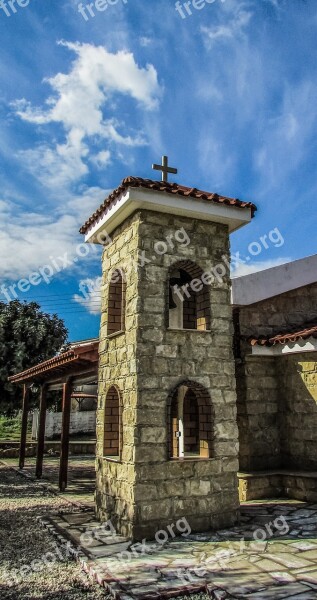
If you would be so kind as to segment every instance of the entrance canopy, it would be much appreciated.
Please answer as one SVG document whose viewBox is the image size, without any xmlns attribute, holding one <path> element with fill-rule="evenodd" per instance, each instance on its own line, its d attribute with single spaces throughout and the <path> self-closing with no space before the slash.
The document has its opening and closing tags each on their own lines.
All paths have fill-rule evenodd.
<svg viewBox="0 0 317 600">
<path fill-rule="evenodd" d="M 30 390 L 34 384 L 40 388 L 40 401 L 36 469 L 36 475 L 39 479 L 42 475 L 45 437 L 46 403 L 47 391 L 56 390 L 62 390 L 63 395 L 62 410 L 62 426 L 59 483 L 60 490 L 64 491 L 67 486 L 67 480 L 69 445 L 69 434 L 71 403 L 75 386 L 87 383 L 97 383 L 98 377 L 98 357 L 99 339 L 91 339 L 72 344 L 69 349 L 54 357 L 9 378 L 10 383 L 23 384 L 23 397 L 22 420 L 19 465 L 20 469 L 24 468 L 27 430 L 27 424 Z"/>
</svg>

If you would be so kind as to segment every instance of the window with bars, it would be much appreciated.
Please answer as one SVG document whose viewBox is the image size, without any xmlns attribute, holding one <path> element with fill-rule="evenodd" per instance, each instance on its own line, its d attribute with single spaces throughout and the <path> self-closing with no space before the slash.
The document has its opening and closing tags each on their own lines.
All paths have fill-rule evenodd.
<svg viewBox="0 0 317 600">
<path fill-rule="evenodd" d="M 112 335 L 124 331 L 125 313 L 125 282 L 123 274 L 118 268 L 112 273 L 109 287 L 108 308 L 108 322 L 107 331 L 108 335 Z"/>
<path fill-rule="evenodd" d="M 110 458 L 119 460 L 121 455 L 122 434 L 121 421 L 121 408 L 120 395 L 118 390 L 115 386 L 111 386 L 106 395 L 104 422 L 104 456 Z"/>
</svg>

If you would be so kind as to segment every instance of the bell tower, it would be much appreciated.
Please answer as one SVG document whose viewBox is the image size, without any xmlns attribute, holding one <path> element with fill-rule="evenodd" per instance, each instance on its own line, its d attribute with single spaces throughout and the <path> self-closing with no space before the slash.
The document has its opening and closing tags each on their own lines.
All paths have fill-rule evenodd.
<svg viewBox="0 0 317 600">
<path fill-rule="evenodd" d="M 185 516 L 193 532 L 233 525 L 239 504 L 237 479 L 238 461 L 238 439 L 234 363 L 232 349 L 233 326 L 230 300 L 229 233 L 250 222 L 255 210 L 253 204 L 166 182 L 167 161 L 163 162 L 163 182 L 129 177 L 111 194 L 81 229 L 89 243 L 104 244 L 102 263 L 103 270 L 98 409 L 97 413 L 96 500 L 96 515 L 103 520 L 110 519 L 119 532 L 135 539 L 153 538 L 156 533 Z"/>
</svg>

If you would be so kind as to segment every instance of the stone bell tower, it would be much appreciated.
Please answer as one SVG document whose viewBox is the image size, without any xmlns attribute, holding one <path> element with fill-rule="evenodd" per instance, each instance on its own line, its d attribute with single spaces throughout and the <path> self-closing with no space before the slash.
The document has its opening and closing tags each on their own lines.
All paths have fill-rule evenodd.
<svg viewBox="0 0 317 600">
<path fill-rule="evenodd" d="M 236 474 L 238 469 L 238 439 L 234 366 L 232 347 L 232 315 L 230 303 L 229 233 L 250 222 L 255 210 L 254 205 L 176 184 L 129 177 L 111 194 L 81 229 L 88 242 L 104 244 L 103 258 L 102 309 L 100 336 L 99 396 L 97 414 L 96 515 L 103 520 L 111 519 L 118 531 L 135 539 L 153 538 L 156 532 L 185 516 L 193 532 L 232 525 L 236 520 L 239 503 Z"/>
</svg>

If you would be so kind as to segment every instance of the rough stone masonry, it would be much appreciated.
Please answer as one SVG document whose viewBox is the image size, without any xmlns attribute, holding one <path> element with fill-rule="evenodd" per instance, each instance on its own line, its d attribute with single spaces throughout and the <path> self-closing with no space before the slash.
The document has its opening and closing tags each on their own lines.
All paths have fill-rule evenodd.
<svg viewBox="0 0 317 600">
<path fill-rule="evenodd" d="M 193 531 L 199 531 L 231 525 L 236 521 L 239 503 L 237 482 L 238 460 L 238 433 L 236 421 L 236 396 L 232 337 L 233 333 L 229 274 L 222 282 L 216 281 L 208 287 L 211 313 L 211 327 L 207 331 L 168 329 L 168 278 L 171 267 L 178 261 L 191 260 L 204 271 L 210 271 L 226 255 L 229 259 L 229 235 L 227 225 L 148 211 L 140 209 L 127 219 L 113 232 L 111 244 L 104 250 L 103 262 L 102 309 L 100 343 L 99 402 L 97 414 L 97 487 L 96 496 L 97 516 L 103 520 L 111 519 L 118 531 L 135 539 L 150 538 L 160 529 L 185 515 Z M 211 443 L 209 458 L 195 457 L 182 460 L 170 458 L 168 451 L 168 403 L 172 391 L 183 381 L 192 381 L 204 388 L 210 399 L 211 427 L 210 437 Z M 122 429 L 122 448 L 120 458 L 112 460 L 104 456 L 104 428 L 107 391 L 115 385 L 120 394 Z M 118 268 L 124 273 L 126 281 L 125 320 L 123 330 L 109 336 L 107 328 L 107 310 L 110 275 Z M 154 245 L 183 227 L 190 238 L 190 245 L 171 248 L 163 255 L 155 255 Z M 137 264 L 138 254 L 143 251 L 154 260 L 132 269 L 130 263 Z"/>
</svg>

